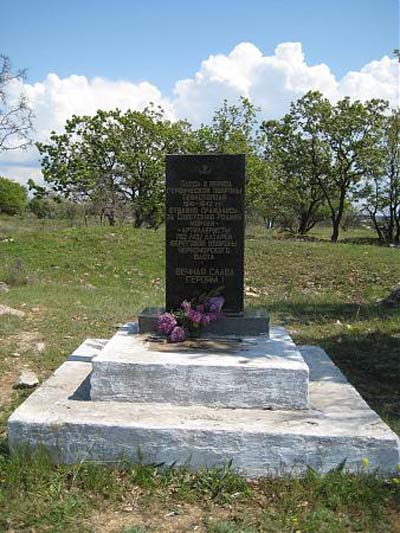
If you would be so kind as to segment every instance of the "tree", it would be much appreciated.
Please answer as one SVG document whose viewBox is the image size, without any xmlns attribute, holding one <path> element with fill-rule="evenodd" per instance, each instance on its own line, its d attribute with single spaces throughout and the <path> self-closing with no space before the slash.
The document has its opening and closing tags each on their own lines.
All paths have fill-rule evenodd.
<svg viewBox="0 0 400 533">
<path fill-rule="evenodd" d="M 187 124 L 182 122 L 172 123 L 166 120 L 162 109 L 151 106 L 141 111 L 99 111 L 93 116 L 73 116 L 66 124 L 64 134 L 51 133 L 50 143 L 36 143 L 41 155 L 42 174 L 54 192 L 79 203 L 95 206 L 101 217 L 106 217 L 111 225 L 128 209 L 136 227 L 146 226 L 157 227 L 162 220 L 165 165 L 164 159 L 166 153 L 180 151 L 185 144 Z"/>
<path fill-rule="evenodd" d="M 30 136 L 33 128 L 33 114 L 26 96 L 22 91 L 17 95 L 13 95 L 11 90 L 17 81 L 21 81 L 25 79 L 25 71 L 21 70 L 15 71 L 12 70 L 10 59 L 6 56 L 0 54 L 0 151 L 4 150 L 12 150 L 20 148 L 25 149 L 32 143 Z"/>
<path fill-rule="evenodd" d="M 221 107 L 215 111 L 210 125 L 201 125 L 200 129 L 192 131 L 191 144 L 190 148 L 192 152 L 205 153 L 243 153 L 248 155 L 256 152 L 257 138 L 256 134 L 257 128 L 257 112 L 259 111 L 247 98 L 241 97 L 238 104 L 229 105 L 226 99 L 223 102 Z"/>
<path fill-rule="evenodd" d="M 80 204 L 95 205 L 101 219 L 105 217 L 109 220 L 110 225 L 114 225 L 121 198 L 117 189 L 117 180 L 119 173 L 116 155 L 118 148 L 118 139 L 115 134 L 116 126 L 111 112 L 98 111 L 95 116 L 74 116 L 66 122 L 64 133 L 58 134 L 51 132 L 50 143 L 37 143 L 38 150 L 42 157 L 41 164 L 44 178 L 56 195 L 62 194 L 65 198 Z"/>
<path fill-rule="evenodd" d="M 319 184 L 319 180 L 326 176 L 329 168 L 329 151 L 327 145 L 321 138 L 318 119 L 314 111 L 322 104 L 320 93 L 310 92 L 296 102 L 291 104 L 290 111 L 281 120 L 264 121 L 261 128 L 265 135 L 265 142 L 264 153 L 274 169 L 276 185 L 276 191 L 279 195 L 281 224 L 291 232 L 302 235 L 312 229 L 317 222 L 325 219 L 328 215 L 325 196 Z"/>
<path fill-rule="evenodd" d="M 322 134 L 330 149 L 330 169 L 328 174 L 319 178 L 319 182 L 328 203 L 332 225 L 331 242 L 337 242 L 339 236 L 340 226 L 345 209 L 351 195 L 363 178 L 369 174 L 374 173 L 379 165 L 379 137 L 385 110 L 388 104 L 382 100 L 374 99 L 363 103 L 357 100 L 352 102 L 347 96 L 330 108 L 325 104 L 323 111 L 320 115 Z"/>
<path fill-rule="evenodd" d="M 27 204 L 27 191 L 23 186 L 13 181 L 3 177 L 0 177 L 0 213 L 4 213 L 10 215 L 20 214 L 25 208 Z"/>
<path fill-rule="evenodd" d="M 368 173 L 367 177 L 360 185 L 358 195 L 364 210 L 370 218 L 381 242 L 400 243 L 400 110 L 393 110 L 391 114 L 385 117 L 378 146 L 380 153 L 380 165 Z"/>
<path fill-rule="evenodd" d="M 310 92 L 305 97 L 307 104 L 304 110 L 307 122 L 313 125 L 317 141 L 326 153 L 326 168 L 316 176 L 319 185 L 324 195 L 329 211 L 332 224 L 331 242 L 337 242 L 339 235 L 341 222 L 347 205 L 360 182 L 370 173 L 375 172 L 379 162 L 379 153 L 378 144 L 382 121 L 388 105 L 384 100 L 374 99 L 363 103 L 357 100 L 352 102 L 348 96 L 333 105 L 318 92 Z"/>
<path fill-rule="evenodd" d="M 119 181 L 119 189 L 130 208 L 133 215 L 135 228 L 145 225 L 156 228 L 164 221 L 165 170 L 165 155 L 169 153 L 182 153 L 186 151 L 189 126 L 186 122 L 180 121 L 173 123 L 165 119 L 163 109 L 151 107 L 145 108 L 143 112 L 129 110 L 123 115 L 118 115 L 118 122 L 120 129 L 120 151 L 118 157 L 118 161 L 121 166 L 121 175 Z"/>
<path fill-rule="evenodd" d="M 197 130 L 190 132 L 189 137 L 189 151 L 196 153 L 241 153 L 246 155 L 246 205 L 248 209 L 255 209 L 270 226 L 277 213 L 276 190 L 271 178 L 271 169 L 268 162 L 262 157 L 263 135 L 258 126 L 258 119 L 257 115 L 259 111 L 247 98 L 241 97 L 238 104 L 229 105 L 227 100 L 224 100 L 222 106 L 215 111 L 210 125 L 203 125 Z"/>
</svg>

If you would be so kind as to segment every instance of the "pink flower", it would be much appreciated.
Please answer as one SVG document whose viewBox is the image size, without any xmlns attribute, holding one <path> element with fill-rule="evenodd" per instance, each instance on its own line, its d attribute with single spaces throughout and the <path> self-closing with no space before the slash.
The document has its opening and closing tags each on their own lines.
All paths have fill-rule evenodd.
<svg viewBox="0 0 400 533">
<path fill-rule="evenodd" d="M 182 309 L 188 314 L 191 309 L 191 302 L 187 300 L 184 300 L 181 305 Z"/>
<path fill-rule="evenodd" d="M 174 328 L 177 324 L 177 322 L 174 316 L 170 313 L 165 313 L 161 314 L 158 318 L 158 331 L 159 333 L 167 335 L 171 333 Z"/>
<path fill-rule="evenodd" d="M 193 310 L 191 309 L 187 315 L 190 320 L 194 323 L 197 324 L 201 323 L 201 322 L 203 315 L 198 311 Z"/>
<path fill-rule="evenodd" d="M 176 328 L 175 326 L 170 334 L 169 339 L 173 342 L 181 342 L 185 340 L 185 333 L 182 327 L 176 326 Z"/>
</svg>

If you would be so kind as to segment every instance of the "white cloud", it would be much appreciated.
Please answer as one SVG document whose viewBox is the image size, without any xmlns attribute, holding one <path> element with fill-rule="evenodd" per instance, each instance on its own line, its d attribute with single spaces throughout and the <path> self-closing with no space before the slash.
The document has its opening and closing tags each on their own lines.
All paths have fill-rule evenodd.
<svg viewBox="0 0 400 533">
<path fill-rule="evenodd" d="M 0 176 L 4 176 L 25 186 L 27 182 L 31 177 L 36 183 L 42 184 L 44 183 L 42 177 L 41 171 L 39 167 L 30 165 L 26 166 L 16 166 L 0 166 Z"/>
<path fill-rule="evenodd" d="M 168 100 L 163 97 L 157 87 L 147 82 L 136 84 L 124 81 L 111 81 L 100 78 L 89 80 L 84 76 L 73 75 L 67 78 L 62 79 L 52 72 L 44 81 L 26 85 L 16 81 L 9 88 L 11 98 L 23 90 L 29 100 L 35 115 L 35 130 L 34 135 L 35 141 L 45 141 L 52 130 L 61 131 L 67 119 L 74 114 L 81 115 L 95 114 L 98 109 L 113 109 L 117 107 L 124 111 L 129 108 L 141 110 L 151 102 L 164 108 L 169 119 L 175 119 L 173 109 Z M 32 146 L 25 150 L 13 150 L 0 153 L 0 174 L 13 178 L 18 171 L 19 181 L 26 182 L 34 171 L 40 175 L 37 171 L 39 163 L 39 156 L 36 148 Z"/>
<path fill-rule="evenodd" d="M 311 89 L 319 90 L 332 101 L 347 96 L 364 100 L 374 97 L 381 97 L 389 100 L 393 106 L 398 105 L 399 75 L 399 65 L 396 60 L 385 57 L 380 60 L 369 63 L 358 72 L 348 72 L 342 80 L 337 80 L 327 65 L 323 63 L 311 66 L 306 63 L 301 43 L 289 42 L 278 44 L 273 55 L 263 55 L 261 51 L 251 43 L 240 43 L 227 55 L 213 55 L 203 62 L 199 71 L 192 78 L 176 82 L 174 108 L 178 116 L 184 116 L 195 123 L 209 119 L 213 111 L 220 103 L 223 98 L 234 99 L 240 96 L 246 96 L 262 109 L 263 115 L 269 118 L 279 117 L 286 112 L 291 101 L 295 100 Z"/>
<path fill-rule="evenodd" d="M 380 60 L 373 61 L 366 65 L 359 71 L 349 71 L 340 82 L 340 91 L 343 96 L 348 95 L 354 98 L 365 100 L 378 97 L 386 99 L 391 103 L 393 107 L 400 105 L 400 81 L 399 77 L 400 71 L 400 65 L 397 59 L 390 59 L 387 55 Z"/>
<path fill-rule="evenodd" d="M 209 120 L 224 98 L 234 102 L 240 96 L 246 96 L 261 108 L 264 117 L 272 118 L 281 116 L 288 108 L 290 102 L 300 97 L 310 89 L 318 89 L 333 101 L 346 96 L 363 100 L 375 97 L 381 97 L 389 100 L 392 106 L 399 106 L 399 62 L 386 56 L 366 65 L 359 71 L 350 71 L 338 81 L 327 64 L 308 65 L 304 56 L 301 43 L 288 42 L 279 44 L 272 55 L 264 55 L 253 43 L 240 43 L 227 55 L 222 54 L 212 55 L 202 62 L 199 70 L 191 78 L 175 82 L 172 99 L 164 96 L 157 87 L 147 81 L 136 84 L 126 81 L 113 81 L 100 78 L 88 79 L 84 76 L 75 75 L 62 79 L 55 74 L 49 74 L 44 81 L 24 85 L 24 90 L 30 100 L 36 116 L 36 140 L 45 140 L 51 130 L 61 131 L 66 120 L 73 114 L 93 114 L 98 109 L 143 109 L 150 101 L 163 106 L 169 118 L 186 118 L 196 125 Z M 18 168 L 18 179 L 23 181 L 37 171 L 37 151 L 33 147 L 26 151 L 5 152 L 0 155 L 0 174 L 13 176 Z M 22 87 L 17 84 L 12 89 L 17 94 Z"/>
</svg>

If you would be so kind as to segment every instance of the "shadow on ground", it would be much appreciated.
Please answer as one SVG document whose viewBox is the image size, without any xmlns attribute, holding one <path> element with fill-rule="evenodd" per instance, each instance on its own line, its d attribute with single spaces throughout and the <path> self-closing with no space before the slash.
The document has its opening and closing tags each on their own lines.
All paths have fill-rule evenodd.
<svg viewBox="0 0 400 533">
<path fill-rule="evenodd" d="M 336 364 L 369 404 L 376 411 L 400 434 L 400 319 L 400 308 L 386 308 L 377 305 L 337 304 L 315 304 L 311 303 L 285 304 L 279 303 L 269 307 L 270 312 L 286 326 L 293 327 L 296 344 L 310 344 L 319 345 L 326 351 Z M 326 335 L 325 328 L 329 328 L 330 333 Z"/>
<path fill-rule="evenodd" d="M 400 308 L 387 307 L 380 305 L 370 305 L 354 303 L 322 303 L 313 301 L 307 302 L 297 302 L 293 303 L 282 301 L 267 304 L 267 309 L 270 314 L 279 316 L 281 322 L 287 325 L 302 323 L 307 324 L 321 324 L 332 323 L 338 321 L 371 320 L 376 319 L 383 320 L 400 318 Z"/>
</svg>

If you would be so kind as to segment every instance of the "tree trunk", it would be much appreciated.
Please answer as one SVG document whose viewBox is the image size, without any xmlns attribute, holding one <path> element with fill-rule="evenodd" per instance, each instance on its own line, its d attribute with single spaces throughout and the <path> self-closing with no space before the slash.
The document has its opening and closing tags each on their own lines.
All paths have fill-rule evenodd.
<svg viewBox="0 0 400 533">
<path fill-rule="evenodd" d="M 340 193 L 339 205 L 336 214 L 332 207 L 332 221 L 333 231 L 331 237 L 331 242 L 336 243 L 338 239 L 340 230 L 340 226 L 344 211 L 345 202 L 346 196 L 346 187 L 342 186 Z"/>
<path fill-rule="evenodd" d="M 336 217 L 332 219 L 332 225 L 333 229 L 331 237 L 331 239 L 330 239 L 332 243 L 336 243 L 338 239 L 339 235 L 340 221 L 339 217 Z"/>
<path fill-rule="evenodd" d="M 134 227 L 136 228 L 141 228 L 144 222 L 144 218 L 140 209 L 136 208 L 138 209 L 135 209 L 135 216 Z"/>
<path fill-rule="evenodd" d="M 114 213 L 106 213 L 106 216 L 108 220 L 110 226 L 115 226 L 115 220 Z"/>
<path fill-rule="evenodd" d="M 297 233 L 301 235 L 304 235 L 310 230 L 312 226 L 310 228 L 310 218 L 309 213 L 308 213 L 303 212 L 301 216 L 300 223 L 298 228 Z"/>
<path fill-rule="evenodd" d="M 396 220 L 396 225 L 395 242 L 397 244 L 399 244 L 400 240 L 400 219 Z"/>
<path fill-rule="evenodd" d="M 379 240 L 382 242 L 384 241 L 384 237 L 380 228 L 377 220 L 376 213 L 370 213 L 370 217 L 372 221 L 376 231 L 378 235 Z"/>
</svg>

